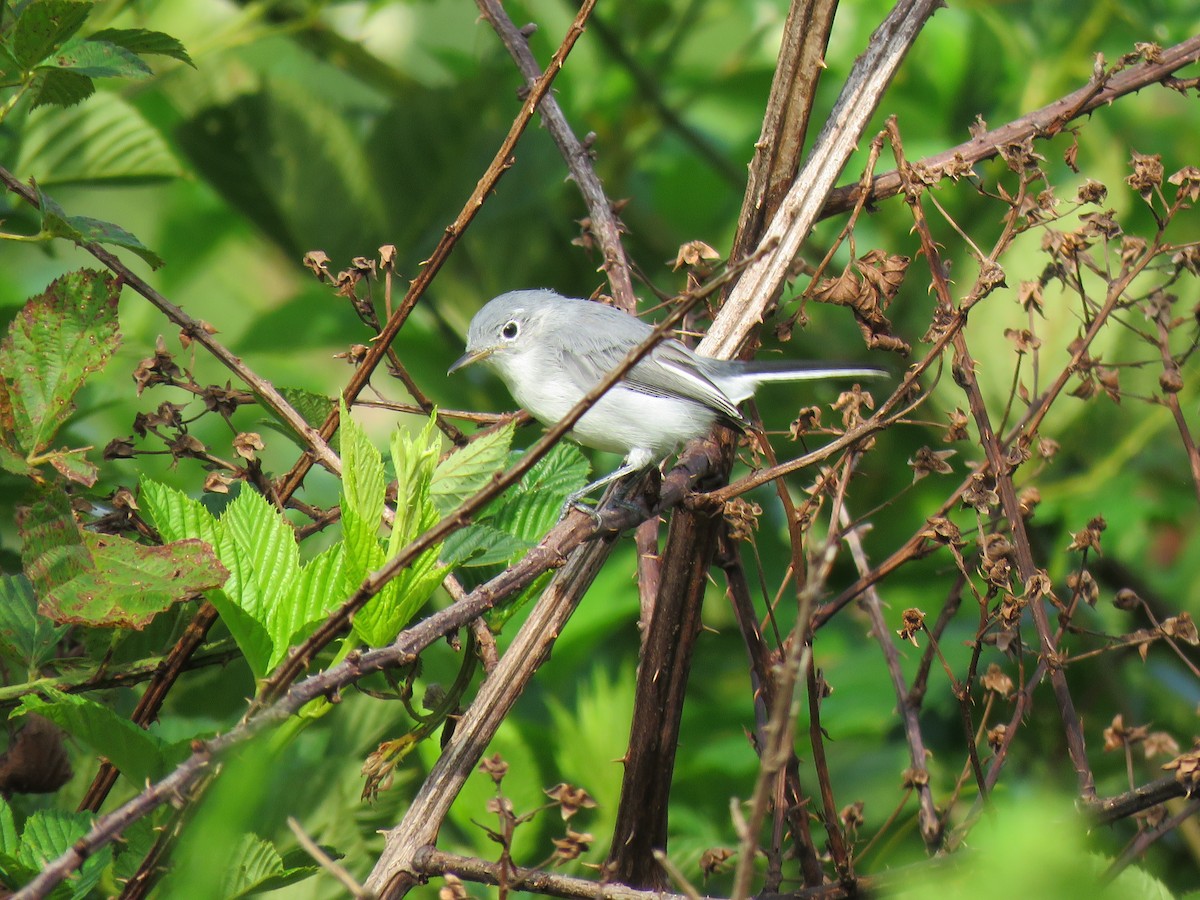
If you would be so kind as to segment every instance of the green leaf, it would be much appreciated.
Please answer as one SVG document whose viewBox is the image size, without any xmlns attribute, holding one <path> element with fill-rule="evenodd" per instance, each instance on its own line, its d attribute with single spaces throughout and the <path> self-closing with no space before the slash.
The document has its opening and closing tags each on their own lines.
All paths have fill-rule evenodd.
<svg viewBox="0 0 1200 900">
<path fill-rule="evenodd" d="M 23 68 L 28 69 L 40 62 L 70 39 L 82 27 L 94 4 L 67 0 L 36 0 L 21 11 L 13 27 L 11 48 L 14 58 Z"/>
<path fill-rule="evenodd" d="M 32 95 L 32 109 L 49 106 L 67 108 L 79 103 L 95 93 L 95 86 L 92 78 L 77 72 L 58 69 L 46 69 L 38 73 Z"/>
<path fill-rule="evenodd" d="M 176 59 L 195 68 L 194 64 L 182 43 L 175 38 L 165 33 L 143 29 L 102 29 L 90 35 L 88 40 L 97 41 L 104 41 L 120 46 L 133 53 L 141 55 L 161 55 Z"/>
<path fill-rule="evenodd" d="M 222 590 L 209 595 L 257 677 L 264 676 L 282 660 L 296 635 L 322 619 L 328 610 L 343 600 L 343 544 L 334 545 L 301 568 L 295 534 L 281 513 L 255 492 L 245 489 L 228 505 L 218 521 L 200 503 L 167 486 L 147 480 L 142 481 L 142 504 L 161 535 L 175 539 L 192 534 L 210 543 L 230 574 Z"/>
<path fill-rule="evenodd" d="M 531 469 L 512 492 L 506 495 L 491 522 L 496 527 L 530 544 L 537 543 L 560 518 L 563 503 L 570 494 L 584 485 L 589 473 L 589 466 L 581 451 L 572 444 L 558 444 Z"/>
<path fill-rule="evenodd" d="M 343 403 L 341 409 L 341 443 L 343 470 L 342 495 L 342 526 L 345 551 L 340 594 L 345 598 L 357 589 L 367 574 L 383 564 L 384 554 L 379 537 L 385 498 L 384 470 L 380 453 L 371 443 L 363 428 L 349 415 Z"/>
<path fill-rule="evenodd" d="M 20 834 L 20 851 L 17 855 L 18 860 L 36 871 L 41 869 L 51 860 L 60 857 L 91 829 L 91 817 L 83 812 L 69 812 L 65 810 L 43 809 L 25 819 L 25 827 Z M 55 892 L 54 897 L 70 896 L 71 900 L 82 900 L 90 895 L 113 860 L 113 847 L 105 847 L 86 860 L 71 882 L 71 893 Z"/>
<path fill-rule="evenodd" d="M 149 123 L 140 111 L 119 94 L 104 91 L 85 105 L 69 110 L 40 110 L 30 114 L 23 126 L 20 149 L 14 168 L 25 177 L 32 177 L 42 189 L 59 184 L 90 184 L 135 183 L 180 177 L 184 171 L 159 131 Z"/>
<path fill-rule="evenodd" d="M 319 429 L 337 405 L 335 400 L 325 395 L 299 388 L 279 388 L 279 392 L 310 426 Z M 291 427 L 272 414 L 272 419 L 263 420 L 266 425 L 283 434 L 303 449 L 307 449 L 307 444 Z M 330 446 L 335 452 L 340 453 L 340 430 L 330 441 Z"/>
<path fill-rule="evenodd" d="M 21 837 L 21 846 L 17 857 L 20 862 L 36 871 L 44 867 L 46 863 L 60 856 L 89 831 L 92 817 L 82 813 L 51 809 L 37 810 L 26 820 Z M 89 895 L 112 860 L 112 847 L 105 847 L 87 859 L 70 885 L 70 895 L 55 893 L 54 897 L 67 896 L 81 900 Z"/>
<path fill-rule="evenodd" d="M 0 855 L 13 857 L 18 849 L 18 836 L 14 816 L 11 807 L 5 798 L 0 797 Z"/>
<path fill-rule="evenodd" d="M 221 888 L 221 896 L 230 900 L 277 890 L 295 883 L 320 871 L 320 867 L 310 864 L 288 867 L 273 844 L 249 833 L 243 836 L 224 869 L 225 875 Z"/>
<path fill-rule="evenodd" d="M 41 691 L 49 697 L 26 695 L 21 698 L 20 714 L 35 713 L 53 722 L 98 755 L 106 758 L 134 783 L 140 784 L 159 777 L 187 756 L 189 749 L 188 740 L 171 744 L 143 729 L 107 707 L 81 696 L 68 694 L 48 688 Z"/>
<path fill-rule="evenodd" d="M 144 628 L 155 615 L 175 603 L 222 584 L 229 575 L 208 545 L 198 540 L 187 540 L 160 546 L 144 546 L 120 537 L 80 531 L 65 493 L 53 487 L 42 488 L 32 506 L 22 513 L 19 523 L 23 541 L 22 554 L 26 570 L 39 596 L 38 612 L 59 623 L 78 623 L 104 627 Z"/>
<path fill-rule="evenodd" d="M 225 876 L 222 883 L 221 896 L 231 898 L 247 896 L 268 879 L 283 872 L 283 864 L 278 852 L 270 842 L 263 840 L 252 834 L 245 834 L 232 856 L 224 864 Z"/>
<path fill-rule="evenodd" d="M 257 678 L 265 675 L 272 652 L 272 642 L 263 623 L 242 606 L 253 608 L 257 612 L 261 607 L 257 600 L 256 578 L 252 557 L 242 550 L 217 519 L 199 502 L 175 489 L 147 479 L 142 479 L 140 500 L 154 526 L 165 539 L 182 540 L 190 536 L 198 537 L 210 545 L 229 572 L 229 577 L 221 590 L 210 593 L 210 598 Z"/>
<path fill-rule="evenodd" d="M 45 449 L 74 409 L 73 398 L 88 377 L 104 367 L 120 343 L 116 308 L 120 289 L 109 274 L 84 269 L 55 279 L 44 293 L 29 300 L 9 325 L 8 334 L 0 345 L 0 439 L 5 445 L 31 456 Z"/>
<path fill-rule="evenodd" d="M 397 495 L 396 512 L 386 552 L 381 554 L 381 559 L 393 557 L 407 544 L 438 521 L 439 515 L 430 495 L 430 487 L 441 443 L 433 416 L 415 438 L 398 429 L 393 434 L 390 446 L 392 460 L 397 479 Z M 390 641 L 428 599 L 444 578 L 447 568 L 438 565 L 439 544 L 422 554 L 355 615 L 353 625 L 355 632 L 369 645 L 378 646 Z"/>
<path fill-rule="evenodd" d="M 49 463 L 53 468 L 70 481 L 80 484 L 86 487 L 93 487 L 97 480 L 99 471 L 97 466 L 86 458 L 83 450 L 70 450 L 65 447 L 58 450 L 43 452 L 38 458 L 39 462 Z"/>
<path fill-rule="evenodd" d="M 37 604 L 32 585 L 24 575 L 2 575 L 0 579 L 0 645 L 29 672 L 35 672 L 45 661 L 53 656 L 58 642 L 67 630 L 67 626 L 58 626 L 37 614 Z"/>
<path fill-rule="evenodd" d="M 153 74 L 151 68 L 134 53 L 114 43 L 89 38 L 69 41 L 52 55 L 43 60 L 42 67 L 68 70 L 91 78 L 108 77 L 143 78 Z"/>
<path fill-rule="evenodd" d="M 323 620 L 328 613 L 346 599 L 343 589 L 342 570 L 345 546 L 340 543 L 330 547 L 303 566 L 288 601 L 277 610 L 270 625 L 273 650 L 268 663 L 268 671 L 273 669 L 285 658 L 288 648 L 302 640 L 315 624 Z"/>
<path fill-rule="evenodd" d="M 160 267 L 163 263 L 162 259 L 148 249 L 133 235 L 115 224 L 82 216 L 67 216 L 62 207 L 39 191 L 43 216 L 42 223 L 43 231 L 50 236 L 64 238 L 79 244 L 93 242 L 109 244 L 126 248 L 134 252 L 154 268 Z"/>
<path fill-rule="evenodd" d="M 485 522 L 470 525 L 450 535 L 444 543 L 440 558 L 442 563 L 451 567 L 499 565 L 528 550 L 532 545 Z"/>
<path fill-rule="evenodd" d="M 437 467 L 431 486 L 431 497 L 439 512 L 445 515 L 486 486 L 493 476 L 504 468 L 515 429 L 515 423 L 510 423 L 504 427 L 482 436 L 454 452 Z"/>
</svg>

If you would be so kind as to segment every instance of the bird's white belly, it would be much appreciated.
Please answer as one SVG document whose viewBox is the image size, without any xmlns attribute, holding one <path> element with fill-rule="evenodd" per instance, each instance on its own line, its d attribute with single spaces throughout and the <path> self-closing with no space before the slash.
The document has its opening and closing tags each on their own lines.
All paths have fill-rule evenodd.
<svg viewBox="0 0 1200 900">
<path fill-rule="evenodd" d="M 603 396 L 575 425 L 571 435 L 583 445 L 624 455 L 637 448 L 651 451 L 656 459 L 663 459 L 684 442 L 707 433 L 715 420 L 715 415 L 706 407 L 675 398 L 664 398 L 629 389 L 618 384 Z M 522 380 L 520 393 L 514 391 L 514 397 L 540 421 L 547 425 L 554 425 L 583 397 L 583 393 L 562 384 Z"/>
</svg>

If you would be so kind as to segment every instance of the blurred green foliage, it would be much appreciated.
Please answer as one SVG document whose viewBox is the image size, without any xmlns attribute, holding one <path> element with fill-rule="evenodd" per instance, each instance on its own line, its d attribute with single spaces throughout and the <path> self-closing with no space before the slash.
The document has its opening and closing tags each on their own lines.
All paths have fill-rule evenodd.
<svg viewBox="0 0 1200 900">
<path fill-rule="evenodd" d="M 229 2 L 214 0 L 99 2 L 87 28 L 148 28 L 178 37 L 195 67 L 156 58 L 153 76 L 135 82 L 97 81 L 98 94 L 78 106 L 14 111 L 0 128 L 0 163 L 45 188 L 66 211 L 121 224 L 166 262 L 159 272 L 127 253 L 125 260 L 175 303 L 217 327 L 228 347 L 276 385 L 334 395 L 352 371 L 336 354 L 371 337 L 347 306 L 300 265 L 305 251 L 324 249 L 336 270 L 394 243 L 399 273 L 413 277 L 475 184 L 518 109 L 519 76 L 496 38 L 464 0 Z M 685 240 L 730 247 L 786 10 L 784 0 L 617 0 L 603 5 L 556 83 L 556 94 L 577 134 L 594 133 L 595 165 L 611 197 L 622 199 L 627 248 L 650 282 L 668 295 L 685 285 L 669 264 Z M 1032 536 L 1059 589 L 1078 560 L 1064 549 L 1093 515 L 1106 517 L 1100 603 L 1077 620 L 1096 632 L 1122 633 L 1135 625 L 1109 602 L 1115 585 L 1133 583 L 1168 614 L 1200 610 L 1200 529 L 1185 457 L 1166 411 L 1138 400 L 1156 392 L 1154 370 L 1122 369 L 1123 400 L 1065 398 L 1041 431 L 1062 445 L 1055 459 L 1021 470 L 1042 492 Z M 977 116 L 996 126 L 1071 91 L 1089 79 L 1097 52 L 1111 61 L 1143 40 L 1168 45 L 1198 32 L 1200 11 L 1187 0 L 1098 0 L 1094 3 L 974 0 L 937 13 L 887 94 L 875 127 L 894 114 L 910 161 L 964 141 Z M 220 897 L 230 884 L 217 860 L 232 858 L 244 831 L 294 849 L 288 814 L 362 878 L 438 748 L 427 741 L 372 806 L 359 803 L 362 757 L 405 728 L 403 713 L 352 691 L 335 710 L 284 739 L 253 745 L 231 763 L 182 835 L 172 896 Z M 394 345 L 416 381 L 444 408 L 506 411 L 512 402 L 485 372 L 445 378 L 473 310 L 502 290 L 541 285 L 582 296 L 604 287 L 597 255 L 577 245 L 585 208 L 546 132 L 531 126 L 506 174 Z M 521 812 L 545 803 L 541 790 L 563 780 L 586 787 L 601 804 L 574 826 L 598 835 L 587 862 L 602 860 L 617 801 L 638 646 L 634 548 L 628 540 L 614 555 L 492 747 L 512 765 L 504 788 Z M 1083 836 L 1058 799 L 1071 777 L 1056 709 L 1041 693 L 1002 779 L 1008 795 L 964 866 L 900 895 L 955 895 L 985 882 L 1037 896 L 1060 896 L 1104 867 L 1086 856 L 1115 857 L 1132 831 L 1125 825 Z M 737 845 L 728 803 L 749 794 L 758 763 L 743 731 L 754 723 L 751 690 L 735 624 L 714 585 L 696 657 L 673 793 L 671 857 L 695 880 L 704 849 Z M 835 691 L 821 710 L 838 802 L 867 799 L 862 843 L 891 816 L 908 756 L 883 662 L 861 615 L 849 609 L 819 634 L 815 658 Z M 1167 173 L 1196 162 L 1197 99 L 1150 87 L 1078 122 L 1077 131 L 1037 145 L 1057 196 L 1069 200 L 1085 177 L 1102 182 L 1126 232 L 1149 235 L 1154 219 L 1125 182 L 1131 150 L 1161 154 Z M 1128 787 L 1123 755 L 1102 753 L 1102 730 L 1116 713 L 1187 740 L 1196 731 L 1197 682 L 1158 649 L 1144 662 L 1132 651 L 1068 669 L 1102 796 Z M 882 434 L 851 494 L 856 515 L 876 508 L 866 550 L 878 561 L 917 529 L 949 489 L 935 477 L 914 484 L 906 462 L 921 445 L 941 447 L 941 427 L 963 397 L 946 377 L 913 426 Z M 63 435 L 72 448 L 129 435 L 135 413 L 189 398 L 166 390 L 137 397 L 128 375 L 162 335 L 175 351 L 174 327 L 128 291 L 119 307 L 123 342 L 105 374 L 85 386 Z M 166 741 L 231 727 L 254 688 L 249 667 L 241 661 L 184 676 L 154 731 Z M 38 245 L 0 242 L 0 325 L 51 280 L 91 259 L 65 241 Z M 1001 332 L 1029 324 L 1009 290 L 976 309 L 968 333 L 989 404 L 1003 409 L 1017 357 Z M 948 795 L 963 763 L 961 720 L 950 686 L 935 674 L 922 716 L 936 797 Z M 841 4 L 814 121 L 821 122 L 887 2 Z M 955 576 L 947 557 L 935 555 L 887 580 L 888 624 L 911 606 L 936 616 Z M 810 323 L 794 339 L 797 354 L 863 359 L 858 333 L 845 311 L 809 304 Z M 995 241 L 1004 207 L 963 184 L 943 183 L 932 195 L 980 248 Z M 488 856 L 496 850 L 479 826 L 493 785 L 477 772 L 442 831 L 443 848 Z M 149 477 L 195 493 L 199 468 L 162 456 L 104 463 L 93 497 Z M 748 567 L 760 566 L 766 597 L 780 588 L 789 559 L 779 502 L 765 490 L 752 497 L 766 509 Z M 857 245 L 915 257 L 918 244 L 902 202 L 889 201 L 856 227 Z M 1174 892 L 1196 888 L 1196 846 L 1176 832 L 1151 849 L 1144 868 Z M 79 639 L 117 664 L 160 653 L 186 615 L 138 635 L 82 634 Z M 539 23 L 530 45 L 547 60 L 574 12 L 566 0 L 506 4 L 515 21 Z M 863 867 L 876 872 L 924 858 L 911 802 Z M 1062 365 L 1080 313 L 1049 287 L 1040 331 L 1048 366 Z M 897 332 L 917 341 L 933 304 L 920 277 L 910 279 L 892 310 Z M 970 285 L 976 266 L 965 242 L 943 219 L 933 222 L 957 287 Z M 1004 259 L 1009 288 L 1038 277 L 1046 262 L 1034 231 Z M 74 808 L 95 768 L 81 753 L 74 778 L 54 800 L 14 798 L 19 817 L 42 807 Z M 540 861 L 562 826 L 545 814 L 518 832 L 517 860 Z M 952 670 L 962 671 L 976 623 L 967 614 L 940 642 Z M 797 406 L 834 400 L 832 387 L 794 402 L 773 391 L 766 422 L 784 431 Z M 38 217 L 8 194 L 0 202 L 6 233 L 36 233 Z M 1106 361 L 1146 359 L 1146 351 L 1128 331 L 1110 334 L 1101 348 Z M 424 658 L 421 685 L 452 681 L 458 661 L 438 647 Z M 0 563 L 15 573 L 19 538 L 9 514 L 0 519 Z M 287 470 L 296 448 L 275 435 L 262 455 L 267 472 Z M 339 484 L 314 471 L 304 498 L 317 506 L 336 503 Z M 340 896 L 332 880 L 318 876 L 285 889 L 287 898 Z M 364 409 L 355 414 L 382 447 L 397 416 Z M 227 447 L 231 430 L 211 416 L 193 430 L 207 446 Z M 808 256 L 815 263 L 843 224 L 840 218 L 818 226 Z M 24 502 L 25 481 L 0 473 L 0 507 Z M 200 381 L 226 382 L 216 362 L 184 350 Z M 1170 236 L 1177 243 L 1200 240 L 1200 219 L 1183 217 Z M 1185 312 L 1200 300 L 1194 279 L 1175 285 Z M 104 694 L 117 713 L 130 713 L 134 690 Z M 1158 761 L 1134 760 L 1135 782 L 1159 777 Z M 239 430 L 262 430 L 262 412 L 239 411 Z M 998 162 L 977 168 L 989 185 L 1005 176 Z M 866 159 L 866 140 L 843 180 L 856 180 Z M 122 779 L 107 808 L 141 787 Z M 900 645 L 909 678 L 921 655 Z M 1077 138 L 1079 175 L 1062 157 Z M 838 590 L 854 577 L 844 565 L 831 582 Z M 955 472 L 975 456 L 961 443 Z M 1188 389 L 1184 411 L 1195 415 L 1197 391 Z M 423 417 L 401 417 L 401 428 L 420 429 Z M 706 890 L 728 889 L 721 875 Z"/>
</svg>

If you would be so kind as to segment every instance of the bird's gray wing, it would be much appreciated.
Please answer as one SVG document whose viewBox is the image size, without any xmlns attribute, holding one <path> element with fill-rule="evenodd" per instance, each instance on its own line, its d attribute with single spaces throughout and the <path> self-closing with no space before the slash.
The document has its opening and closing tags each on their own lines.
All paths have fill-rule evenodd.
<svg viewBox="0 0 1200 900">
<path fill-rule="evenodd" d="M 654 396 L 684 398 L 712 410 L 736 427 L 743 428 L 749 424 L 737 407 L 726 395 L 696 364 L 690 351 L 677 341 L 669 340 L 660 344 L 626 374 L 622 382 L 624 387 Z M 619 364 L 637 342 L 609 340 L 599 335 L 589 335 L 572 347 L 577 351 L 582 343 L 587 349 L 583 352 L 563 353 L 562 364 L 569 374 L 588 390 Z"/>
</svg>

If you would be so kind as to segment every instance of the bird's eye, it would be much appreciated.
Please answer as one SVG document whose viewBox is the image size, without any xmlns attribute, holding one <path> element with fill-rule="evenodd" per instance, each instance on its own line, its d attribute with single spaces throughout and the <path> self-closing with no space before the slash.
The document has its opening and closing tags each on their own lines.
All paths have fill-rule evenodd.
<svg viewBox="0 0 1200 900">
<path fill-rule="evenodd" d="M 519 327 L 517 321 L 508 321 L 502 328 L 500 333 L 503 338 L 510 341 L 515 339 L 519 332 Z"/>
</svg>

